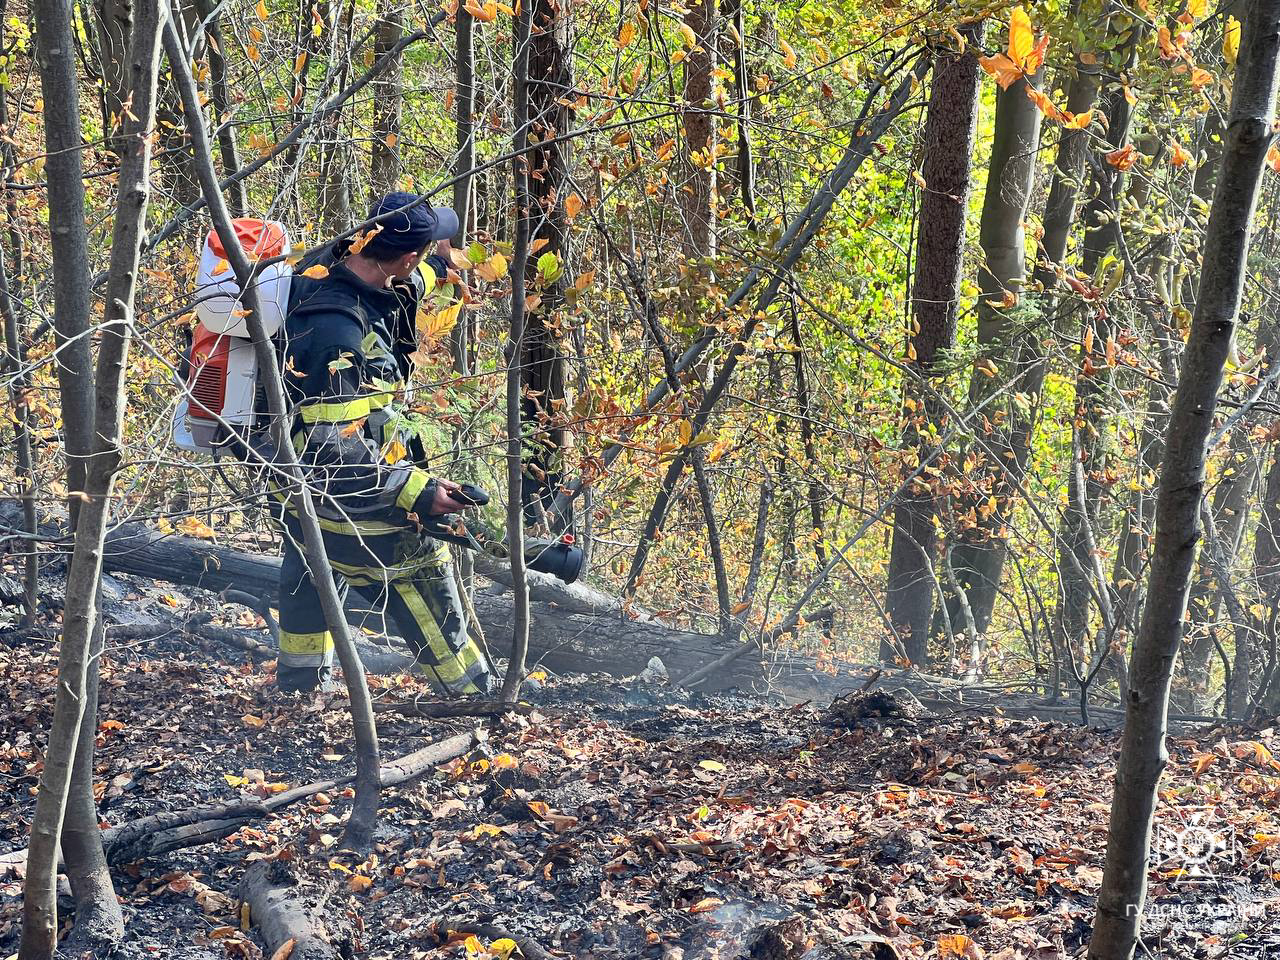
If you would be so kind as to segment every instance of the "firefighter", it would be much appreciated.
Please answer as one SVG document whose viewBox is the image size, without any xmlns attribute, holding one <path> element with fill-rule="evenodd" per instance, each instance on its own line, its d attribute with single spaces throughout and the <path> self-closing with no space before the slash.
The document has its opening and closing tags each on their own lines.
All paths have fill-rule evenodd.
<svg viewBox="0 0 1280 960">
<path fill-rule="evenodd" d="M 441 694 L 483 694 L 489 690 L 491 666 L 469 634 L 453 575 L 447 545 L 420 535 L 417 519 L 456 512 L 465 505 L 449 497 L 457 484 L 432 476 L 404 456 L 407 450 L 421 447 L 406 434 L 396 395 L 409 379 L 416 342 L 415 318 L 427 286 L 418 268 L 423 263 L 443 282 L 458 218 L 451 209 L 430 206 L 409 193 L 391 193 L 374 206 L 369 219 L 380 218 L 378 230 L 358 248 L 351 240 L 336 242 L 299 265 L 292 281 L 283 351 L 284 377 L 294 411 L 293 440 L 311 487 L 329 558 L 343 591 L 349 586 L 389 619 L 414 650 L 419 667 Z M 303 554 L 301 528 L 287 504 L 283 511 L 284 553 L 279 589 L 280 641 L 277 681 L 282 691 L 309 691 L 326 682 L 332 670 L 333 646 Z"/>
</svg>

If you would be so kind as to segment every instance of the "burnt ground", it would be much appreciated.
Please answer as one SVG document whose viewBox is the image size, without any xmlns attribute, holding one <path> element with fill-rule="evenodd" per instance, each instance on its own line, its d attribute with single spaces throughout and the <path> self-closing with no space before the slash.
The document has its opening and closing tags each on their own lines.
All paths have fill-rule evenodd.
<svg viewBox="0 0 1280 960">
<path fill-rule="evenodd" d="M 219 842 L 120 867 L 114 873 L 129 927 L 119 957 L 259 958 L 261 946 L 241 930 L 236 888 L 251 859 L 283 860 L 309 903 L 321 901 L 349 956 L 402 959 L 468 957 L 469 945 L 449 932 L 477 921 L 528 937 L 560 957 L 706 959 L 950 957 L 1050 960 L 1082 954 L 1100 878 L 1117 734 L 989 714 L 902 716 L 879 700 L 838 710 L 779 706 L 747 697 L 703 697 L 656 683 L 553 676 L 525 693 L 535 712 L 488 726 L 487 748 L 386 794 L 378 850 L 367 859 L 340 852 L 338 841 L 350 794 L 341 790 L 300 803 Z M 343 695 L 283 699 L 272 688 L 271 665 L 172 637 L 113 648 L 104 665 L 98 774 L 104 823 L 117 824 L 153 812 L 259 796 L 353 770 Z M 1153 868 L 1153 917 L 1143 931 L 1148 955 L 1181 958 L 1280 958 L 1280 735 L 1221 730 L 1201 738 L 1176 740 L 1158 817 L 1162 846 Z M 48 642 L 0 643 L 0 852 L 24 846 L 51 700 L 54 660 Z M 379 715 L 384 756 L 400 755 L 477 724 Z M 20 881 L 0 878 L 0 958 L 17 950 Z M 1232 846 L 1206 858 L 1181 851 L 1201 823 L 1230 838 Z M 380 700 L 409 699 L 425 691 L 414 679 L 373 679 Z"/>
</svg>

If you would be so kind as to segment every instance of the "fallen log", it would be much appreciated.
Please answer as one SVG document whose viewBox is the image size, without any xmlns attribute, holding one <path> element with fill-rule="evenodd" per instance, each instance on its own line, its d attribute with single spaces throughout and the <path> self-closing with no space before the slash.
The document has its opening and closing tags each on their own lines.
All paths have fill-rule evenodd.
<svg viewBox="0 0 1280 960">
<path fill-rule="evenodd" d="M 256 862 L 250 865 L 241 882 L 239 891 L 241 902 L 249 906 L 249 921 L 257 930 L 263 942 L 265 957 L 286 956 L 293 960 L 331 960 L 339 955 L 340 946 L 333 941 L 345 939 L 330 932 L 324 915 L 327 893 L 320 895 L 310 907 L 297 894 L 298 884 L 289 863 L 277 860 Z"/>
<path fill-rule="evenodd" d="M 683 676 L 721 657 L 728 648 L 719 637 L 674 629 L 653 623 L 624 619 L 620 614 L 600 615 L 573 612 L 562 604 L 563 594 L 554 591 L 555 601 L 531 604 L 530 661 L 554 672 L 601 672 L 621 677 L 639 673 L 655 655 L 663 660 L 672 675 Z M 224 547 L 191 537 L 161 533 L 132 522 L 109 532 L 104 552 L 104 569 L 221 592 L 227 590 L 273 594 L 279 575 L 279 558 Z M 479 623 L 500 652 L 511 621 L 511 599 L 480 588 L 474 596 Z M 702 690 L 751 689 L 765 685 L 760 656 L 732 660 L 701 685 Z M 369 612 L 360 608 L 359 598 L 352 592 L 348 606 L 349 619 L 358 624 L 369 622 Z M 812 673 L 808 663 L 796 673 Z M 534 590 L 534 598 L 548 594 Z"/>
<path fill-rule="evenodd" d="M 262 818 L 293 803 L 355 782 L 353 774 L 302 785 L 258 801 L 252 800 L 156 813 L 103 831 L 102 839 L 107 861 L 112 864 L 126 863 L 225 838 L 253 820 Z M 382 787 L 394 787 L 419 777 L 440 765 L 465 754 L 486 740 L 482 730 L 474 730 L 444 739 L 385 763 L 379 768 Z M 0 854 L 0 878 L 14 873 L 20 876 L 26 860 L 26 849 Z"/>
</svg>

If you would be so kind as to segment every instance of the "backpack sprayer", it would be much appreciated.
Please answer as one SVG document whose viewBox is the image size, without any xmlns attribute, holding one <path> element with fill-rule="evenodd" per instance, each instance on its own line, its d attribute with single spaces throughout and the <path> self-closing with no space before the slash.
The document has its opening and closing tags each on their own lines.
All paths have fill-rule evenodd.
<svg viewBox="0 0 1280 960">
<path fill-rule="evenodd" d="M 568 584 L 576 581 L 582 572 L 584 557 L 583 550 L 564 539 L 549 539 L 525 537 L 523 551 L 526 564 L 532 570 L 551 575 Z M 423 532 L 435 539 L 447 541 L 501 560 L 509 559 L 510 553 L 505 538 L 492 536 L 477 524 L 469 527 L 460 520 L 445 515 L 420 518 Z M 486 506 L 490 500 L 488 493 L 472 484 L 462 484 L 460 489 L 448 489 L 449 498 L 470 507 Z"/>
</svg>

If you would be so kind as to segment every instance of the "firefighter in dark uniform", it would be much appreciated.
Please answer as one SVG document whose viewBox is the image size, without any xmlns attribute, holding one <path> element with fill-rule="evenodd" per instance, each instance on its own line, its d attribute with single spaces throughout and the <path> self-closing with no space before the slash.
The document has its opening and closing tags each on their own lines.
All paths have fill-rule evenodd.
<svg viewBox="0 0 1280 960">
<path fill-rule="evenodd" d="M 480 694 L 489 690 L 491 665 L 468 633 L 446 546 L 420 534 L 416 520 L 462 509 L 449 495 L 458 485 L 430 475 L 405 455 L 418 446 L 406 429 L 400 403 L 416 347 L 416 313 L 427 288 L 418 266 L 424 262 L 441 282 L 446 279 L 450 239 L 459 229 L 453 210 L 431 207 L 409 193 L 392 193 L 376 204 L 369 218 L 383 217 L 375 234 L 354 253 L 352 241 L 339 241 L 296 267 L 285 325 L 284 377 L 294 412 L 293 441 L 310 484 L 329 558 L 342 588 L 355 588 L 373 611 L 382 611 L 414 649 L 419 666 L 440 692 L 453 695 Z M 303 535 L 288 506 L 283 510 L 284 554 L 279 590 L 280 644 L 277 677 L 282 691 L 308 691 L 327 680 L 333 666 L 333 645 L 301 548 Z"/>
</svg>

